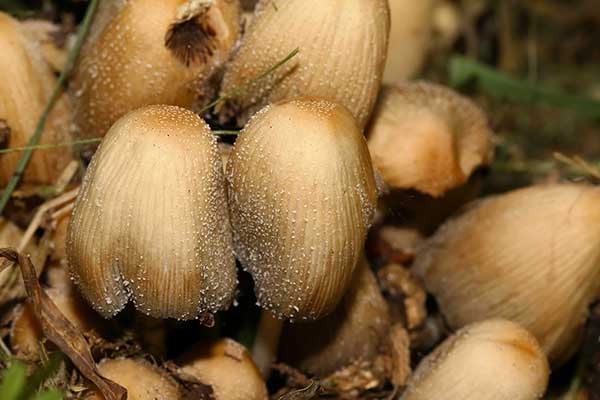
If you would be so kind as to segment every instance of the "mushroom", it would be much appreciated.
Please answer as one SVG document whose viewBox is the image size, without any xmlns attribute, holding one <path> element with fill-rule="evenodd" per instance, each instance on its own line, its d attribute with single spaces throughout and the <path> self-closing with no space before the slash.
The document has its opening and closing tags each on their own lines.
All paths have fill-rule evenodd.
<svg viewBox="0 0 600 400">
<path fill-rule="evenodd" d="M 351 286 L 338 307 L 332 314 L 317 321 L 309 323 L 287 324 L 282 333 L 280 348 L 281 360 L 310 374 L 320 376 L 326 376 L 358 360 L 371 360 L 380 353 L 380 348 L 389 333 L 391 323 L 387 304 L 382 296 L 381 291 L 367 261 L 363 256 L 353 278 Z"/>
<path fill-rule="evenodd" d="M 422 361 L 408 382 L 401 400 L 536 400 L 541 399 L 546 390 L 549 373 L 548 361 L 534 337 L 519 325 L 506 320 L 487 320 L 463 328 L 444 342 Z"/>
<path fill-rule="evenodd" d="M 383 197 L 383 205 L 401 214 L 403 225 L 410 225 L 427 234 L 456 209 L 479 194 L 480 178 L 474 171 L 491 164 L 493 157 L 492 133 L 484 114 L 476 105 L 466 98 L 451 90 L 436 84 L 424 82 L 407 82 L 393 86 L 384 86 L 380 94 L 374 115 L 367 133 L 369 149 L 374 165 L 387 187 L 388 194 Z"/>
<path fill-rule="evenodd" d="M 320 96 L 327 97 L 347 107 L 353 114 L 361 128 L 366 125 L 374 105 L 381 81 L 386 56 L 389 27 L 389 11 L 387 0 L 290 0 L 284 1 L 262 0 L 257 5 L 255 14 L 232 60 L 226 67 L 220 95 L 231 95 L 220 112 L 222 121 L 235 117 L 239 126 L 243 126 L 251 116 L 265 105 L 278 101 L 303 96 Z M 242 91 L 235 90 L 274 65 L 296 48 L 300 50 L 299 54 L 276 71 Z"/>
<path fill-rule="evenodd" d="M 39 44 L 26 35 L 25 31 L 19 22 L 8 15 L 0 12 L 0 76 L 0 148 L 11 148 L 27 146 L 45 107 L 53 92 L 56 81 L 52 72 L 42 57 Z M 22 182 L 26 184 L 53 184 L 72 158 L 70 149 L 65 147 L 46 151 L 40 150 L 34 151 L 22 177 Z M 70 107 L 65 97 L 61 94 L 47 120 L 39 141 L 40 144 L 52 144 L 70 141 L 68 125 L 70 116 Z M 21 157 L 19 152 L 0 155 L 0 187 L 4 187 L 12 176 Z"/>
<path fill-rule="evenodd" d="M 375 208 L 376 191 L 372 168 L 364 137 L 351 114 L 342 106 L 322 98 L 302 98 L 277 103 L 266 107 L 254 116 L 238 137 L 228 163 L 229 206 L 234 234 L 234 247 L 241 264 L 253 275 L 258 302 L 264 310 L 252 355 L 261 371 L 266 371 L 275 353 L 283 319 L 294 320 L 315 320 L 332 313 L 350 285 Z"/>
<path fill-rule="evenodd" d="M 212 343 L 203 343 L 196 346 L 182 356 L 179 362 L 181 366 L 180 372 L 204 384 L 212 387 L 215 400 L 268 400 L 268 394 L 266 385 L 258 369 L 244 347 L 231 339 L 222 339 Z"/>
<path fill-rule="evenodd" d="M 86 138 L 104 136 L 113 123 L 127 112 L 146 105 L 167 104 L 189 108 L 209 98 L 213 93 L 211 77 L 229 57 L 229 53 L 239 34 L 239 2 L 228 0 L 135 0 L 129 1 L 103 0 L 100 4 L 89 35 L 79 57 L 72 80 L 77 135 Z"/>
<path fill-rule="evenodd" d="M 225 197 L 225 183 L 216 141 L 207 124 L 192 112 L 175 106 L 157 105 L 144 107 L 128 114 L 115 123 L 106 136 L 86 173 L 67 232 L 67 260 L 73 276 L 83 295 L 100 314 L 108 318 L 119 312 L 131 298 L 139 311 L 154 317 L 189 319 L 206 312 L 215 312 L 230 305 L 237 281 L 230 226 Z"/>
<path fill-rule="evenodd" d="M 383 78 L 384 83 L 393 84 L 415 76 L 421 69 L 429 50 L 433 29 L 433 18 L 436 0 L 389 0 L 391 24 L 388 53 Z"/>
<path fill-rule="evenodd" d="M 385 86 L 380 95 L 371 125 L 368 130 L 368 142 L 373 164 L 391 190 L 415 190 L 433 197 L 440 197 L 450 190 L 466 183 L 471 174 L 480 166 L 489 165 L 493 158 L 492 134 L 485 116 L 477 106 L 466 98 L 451 90 L 433 83 L 421 82 L 407 83 L 391 86 Z"/>
<path fill-rule="evenodd" d="M 124 387 L 127 391 L 127 400 L 178 400 L 182 398 L 181 390 L 176 382 L 162 369 L 143 360 L 123 358 L 117 359 L 104 359 L 98 365 L 98 370 L 101 375 Z M 90 387 L 90 391 L 83 395 L 84 400 L 104 400 L 104 398 L 95 387 Z"/>
<path fill-rule="evenodd" d="M 445 223 L 418 253 L 413 269 L 422 277 L 427 288 L 437 299 L 442 312 L 451 326 L 456 329 L 476 321 L 491 318 L 506 318 L 518 323 L 534 335 L 554 365 L 559 365 L 568 359 L 576 349 L 589 304 L 600 292 L 600 226 L 600 188 L 566 183 L 531 187 L 484 199 L 468 207 L 464 213 Z"/>
</svg>

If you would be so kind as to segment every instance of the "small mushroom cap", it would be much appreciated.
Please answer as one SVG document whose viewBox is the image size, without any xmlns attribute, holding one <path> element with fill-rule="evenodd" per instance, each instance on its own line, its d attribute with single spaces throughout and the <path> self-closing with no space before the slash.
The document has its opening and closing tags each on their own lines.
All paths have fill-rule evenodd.
<svg viewBox="0 0 600 400">
<path fill-rule="evenodd" d="M 433 27 L 433 16 L 436 0 L 389 0 L 391 23 L 388 52 L 383 79 L 384 83 L 393 84 L 412 77 L 418 73 L 424 62 L 430 47 Z"/>
<path fill-rule="evenodd" d="M 91 309 L 87 305 L 74 291 L 66 290 L 62 288 L 45 289 L 47 294 L 63 315 L 77 328 L 84 333 L 92 333 L 99 335 L 107 333 L 108 327 L 103 319 Z M 38 321 L 30 304 L 25 304 L 17 314 L 14 320 L 11 328 L 10 337 L 11 347 L 18 356 L 36 360 L 40 351 L 40 343 L 44 337 Z"/>
<path fill-rule="evenodd" d="M 182 372 L 193 377 L 204 384 L 212 386 L 215 400 L 268 400 L 268 394 L 266 385 L 259 371 L 243 346 L 230 339 L 223 339 L 210 344 L 202 344 L 197 346 L 182 357 L 180 363 Z"/>
<path fill-rule="evenodd" d="M 5 13 L 0 12 L 0 94 L 0 148 L 10 148 L 28 145 L 29 140 L 52 92 L 56 81 L 52 72 L 42 57 L 39 44 L 28 37 L 20 23 Z M 46 151 L 42 150 L 34 151 L 22 178 L 22 182 L 34 184 L 53 184 L 71 159 L 70 149 L 65 147 Z M 49 115 L 40 139 L 39 144 L 60 143 L 70 140 L 68 125 L 70 116 L 70 108 L 64 96 L 60 95 L 52 111 Z M 0 155 L 0 187 L 4 187 L 12 175 L 21 157 L 19 152 Z"/>
<path fill-rule="evenodd" d="M 256 7 L 256 12 L 231 62 L 227 65 L 220 94 L 228 93 L 264 72 L 280 61 L 296 48 L 301 49 L 299 54 L 265 78 L 227 102 L 221 114 L 222 119 L 236 117 L 240 126 L 265 105 L 278 101 L 303 96 L 320 96 L 330 98 L 348 108 L 362 129 L 366 124 L 373 108 L 381 81 L 386 56 L 389 27 L 389 12 L 387 0 L 291 0 L 283 1 L 261 0 Z"/>
<path fill-rule="evenodd" d="M 130 113 L 118 121 L 110 130 L 88 168 L 76 203 L 67 234 L 67 260 L 74 278 L 84 296 L 105 318 L 117 314 L 131 298 L 139 310 L 153 317 L 193 318 L 204 312 L 213 312 L 228 307 L 232 300 L 237 280 L 225 194 L 225 183 L 216 141 L 207 124 L 192 112 L 175 106 L 149 106 Z"/>
<path fill-rule="evenodd" d="M 166 372 L 155 366 L 143 360 L 124 359 L 104 359 L 98 365 L 98 370 L 101 375 L 124 387 L 127 391 L 127 400 L 177 400 L 182 397 L 178 386 L 175 381 L 168 376 Z M 91 392 L 84 396 L 84 400 L 104 400 L 104 398 L 94 387 Z"/>
<path fill-rule="evenodd" d="M 449 190 L 465 183 L 476 168 L 490 164 L 493 158 L 492 135 L 485 116 L 481 110 L 468 99 L 451 90 L 432 83 L 417 82 L 400 84 L 396 86 L 386 86 L 382 89 L 368 133 L 369 148 L 374 165 L 390 188 L 404 190 L 412 189 L 436 197 L 441 196 Z"/>
<path fill-rule="evenodd" d="M 360 256 L 376 203 L 376 191 L 372 168 L 365 140 L 351 114 L 343 107 L 326 99 L 316 98 L 304 98 L 278 103 L 264 108 L 252 119 L 239 136 L 228 163 L 229 203 L 234 233 L 234 246 L 241 263 L 254 277 L 259 304 L 280 318 L 315 320 L 333 311 L 348 287 Z"/>
<path fill-rule="evenodd" d="M 464 213 L 445 223 L 418 253 L 414 268 L 423 278 L 428 291 L 434 295 L 449 324 L 456 329 L 473 322 L 490 318 L 507 318 L 520 324 L 534 335 L 553 363 L 557 365 L 565 361 L 577 347 L 581 326 L 585 320 L 589 304 L 600 291 L 600 189 L 583 185 L 567 184 L 555 184 L 527 188 L 482 200 L 469 207 Z"/>
<path fill-rule="evenodd" d="M 489 320 L 467 326 L 445 341 L 420 363 L 417 369 L 408 382 L 401 400 L 534 400 L 541 399 L 546 390 L 549 374 L 548 362 L 536 339 L 518 324 L 505 320 Z"/>
<path fill-rule="evenodd" d="M 390 330 L 390 318 L 387 304 L 382 296 L 381 291 L 366 259 L 362 257 L 358 268 L 353 278 L 351 286 L 338 307 L 333 313 L 326 317 L 311 323 L 288 324 L 283 331 L 280 346 L 281 359 L 289 364 L 313 375 L 324 376 L 328 375 L 356 360 L 369 360 L 373 358 L 379 353 L 379 349 Z"/>
<path fill-rule="evenodd" d="M 88 37 L 79 57 L 74 71 L 72 83 L 77 133 L 80 137 L 103 137 L 115 121 L 130 111 L 146 105 L 157 104 L 168 104 L 191 108 L 198 99 L 211 95 L 208 80 L 214 69 L 225 61 L 239 34 L 239 2 L 229 0 L 216 0 L 210 3 L 209 9 L 192 18 L 179 20 L 183 11 L 193 14 L 190 10 L 196 4 L 201 9 L 200 2 L 189 0 L 133 0 L 129 1 L 113 0 L 102 0 L 100 4 Z"/>
</svg>

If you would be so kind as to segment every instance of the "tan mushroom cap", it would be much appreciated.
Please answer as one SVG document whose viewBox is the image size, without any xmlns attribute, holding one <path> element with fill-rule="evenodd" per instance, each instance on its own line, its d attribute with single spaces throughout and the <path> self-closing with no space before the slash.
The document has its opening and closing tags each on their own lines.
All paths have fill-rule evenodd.
<svg viewBox="0 0 600 400">
<path fill-rule="evenodd" d="M 576 350 L 589 305 L 600 291 L 600 189 L 583 185 L 567 184 L 553 184 L 522 189 L 481 200 L 470 207 L 464 213 L 445 223 L 418 253 L 413 269 L 423 277 L 426 287 L 437 299 L 442 312 L 451 326 L 456 329 L 473 322 L 490 318 L 507 318 L 520 324 L 534 335 L 554 365 L 562 364 Z"/>
<path fill-rule="evenodd" d="M 234 246 L 241 263 L 254 277 L 259 304 L 280 318 L 312 320 L 320 318 L 333 311 L 349 286 L 373 215 L 376 201 L 375 181 L 365 140 L 353 117 L 344 107 L 322 98 L 303 98 L 278 103 L 268 106 L 255 115 L 238 138 L 228 162 L 229 203 L 234 235 Z"/>
<path fill-rule="evenodd" d="M 4 147 L 9 148 L 26 146 L 51 95 L 56 82 L 54 75 L 42 57 L 39 44 L 26 35 L 26 32 L 18 21 L 4 13 L 0 12 L 0 103 L 0 148 Z M 34 151 L 22 178 L 22 182 L 34 184 L 53 184 L 72 158 L 70 149 L 65 147 L 48 151 L 40 150 Z M 40 139 L 39 144 L 60 143 L 70 140 L 69 127 L 70 107 L 64 95 L 60 95 L 52 111 L 49 115 Z M 0 155 L 0 187 L 4 187 L 12 175 L 21 157 L 20 152 Z"/>
<path fill-rule="evenodd" d="M 180 17 L 195 4 L 200 8 L 200 2 L 177 0 L 133 0 L 129 1 L 103 0 L 100 4 L 88 37 L 79 57 L 74 71 L 71 90 L 75 106 L 75 119 L 78 137 L 103 137 L 115 121 L 130 111 L 146 105 L 157 104 L 168 104 L 191 108 L 198 100 L 212 94 L 208 78 L 216 68 L 226 61 L 230 51 L 239 34 L 239 2 L 229 0 L 214 0 L 207 11 L 201 12 L 198 16 L 180 21 Z"/>
<path fill-rule="evenodd" d="M 489 320 L 467 326 L 445 341 L 420 363 L 417 369 L 409 380 L 401 400 L 534 400 L 541 399 L 546 390 L 549 374 L 548 362 L 536 339 L 518 324 L 505 320 Z"/>
<path fill-rule="evenodd" d="M 399 84 L 395 86 L 386 86 L 382 89 L 370 127 L 367 132 L 369 148 L 374 166 L 391 189 L 407 190 L 411 189 L 436 197 L 440 197 L 449 190 L 465 183 L 473 171 L 480 166 L 491 164 L 493 157 L 492 133 L 482 111 L 468 99 L 449 89 L 432 83 L 418 82 Z"/>
<path fill-rule="evenodd" d="M 222 339 L 213 343 L 199 345 L 184 355 L 180 362 L 182 372 L 193 377 L 204 384 L 212 386 L 215 400 L 268 400 L 268 394 L 266 385 L 259 371 L 243 346 L 230 339 Z"/>
<path fill-rule="evenodd" d="M 127 391 L 127 400 L 178 400 L 182 397 L 178 385 L 164 371 L 146 361 L 129 359 L 121 358 L 123 359 L 105 359 L 98 364 L 98 370 L 101 375 L 124 387 Z M 84 400 L 104 400 L 104 398 L 94 387 L 91 392 L 84 396 Z"/>
<path fill-rule="evenodd" d="M 268 0 L 261 0 L 256 7 L 255 14 L 231 61 L 226 67 L 220 94 L 228 93 L 265 72 L 297 48 L 301 51 L 290 61 L 226 102 L 221 114 L 222 119 L 236 118 L 240 126 L 245 124 L 254 113 L 270 103 L 302 96 L 320 96 L 329 98 L 345 106 L 353 114 L 361 128 L 365 126 L 372 111 L 381 82 L 386 57 L 389 27 L 389 8 L 386 0 L 291 0 L 275 2 Z"/>
<path fill-rule="evenodd" d="M 434 10 L 437 0 L 389 0 L 391 23 L 388 52 L 383 79 L 384 83 L 393 84 L 412 77 L 417 74 L 423 65 L 431 44 L 433 29 L 433 18 Z"/>
<path fill-rule="evenodd" d="M 281 360 L 301 370 L 314 375 L 325 376 L 332 373 L 356 360 L 370 360 L 378 354 L 384 338 L 388 335 L 391 323 L 387 304 L 382 296 L 381 291 L 367 261 L 363 256 L 353 278 L 351 286 L 339 306 L 331 315 L 311 323 L 288 324 L 282 334 L 280 345 Z"/>
<path fill-rule="evenodd" d="M 98 149 L 85 176 L 67 233 L 67 258 L 72 273 L 85 298 L 105 317 L 114 316 L 131 299 L 141 312 L 159 318 L 170 317 L 184 319 L 196 318 L 201 312 L 215 312 L 230 305 L 237 281 L 231 234 L 225 195 L 225 183 L 216 141 L 207 124 L 193 112 L 174 106 L 148 106 L 130 113 L 115 123 Z"/>
</svg>

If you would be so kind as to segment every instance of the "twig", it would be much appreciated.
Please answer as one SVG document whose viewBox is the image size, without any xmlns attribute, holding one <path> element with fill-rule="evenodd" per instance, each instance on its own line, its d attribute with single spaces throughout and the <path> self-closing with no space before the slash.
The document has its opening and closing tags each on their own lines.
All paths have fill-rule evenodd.
<svg viewBox="0 0 600 400">
<path fill-rule="evenodd" d="M 221 103 L 231 98 L 236 96 L 244 91 L 249 87 L 253 85 L 257 82 L 263 79 L 282 66 L 297 55 L 300 51 L 300 49 L 296 48 L 284 58 L 268 69 L 256 77 L 224 94 L 218 98 L 201 109 L 198 113 L 203 113 L 216 105 Z"/>
<path fill-rule="evenodd" d="M 12 358 L 12 353 L 8 347 L 2 339 L 1 337 L 0 340 L 0 348 L 7 358 Z M 4 358 L 3 356 L 0 360 Z"/>
<path fill-rule="evenodd" d="M 47 212 L 66 203 L 70 202 L 75 199 L 79 191 L 79 187 L 78 187 L 58 197 L 44 203 L 39 208 L 20 241 L 17 251 L 21 252 L 24 250 L 36 231 L 42 223 Z"/>
<path fill-rule="evenodd" d="M 57 195 L 63 193 L 66 188 L 73 178 L 79 168 L 79 164 L 76 160 L 72 160 L 63 171 L 55 183 L 52 190 L 53 194 Z"/>
<path fill-rule="evenodd" d="M 82 374 L 96 385 L 106 400 L 124 400 L 127 396 L 126 389 L 108 379 L 101 376 L 94 362 L 89 345 L 80 330 L 67 319 L 41 287 L 36 274 L 36 270 L 29 258 L 10 248 L 2 248 L 0 252 L 0 258 L 8 259 L 13 263 L 19 265 L 30 304 L 46 338 L 57 346 L 73 363 Z"/>
<path fill-rule="evenodd" d="M 49 114 L 54 106 L 62 91 L 62 87 L 71 71 L 82 46 L 94 16 L 99 0 L 91 0 L 87 10 L 75 43 L 70 53 L 66 64 L 57 81 L 53 91 L 39 119 L 34 132 L 29 141 L 30 146 L 37 145 L 39 141 Z M 33 150 L 29 149 L 24 152 L 0 199 L 0 215 L 1 215 L 19 181 L 32 155 Z"/>
<path fill-rule="evenodd" d="M 581 172 L 598 181 L 600 181 L 600 169 L 592 165 L 580 157 L 579 156 L 569 157 L 556 151 L 553 155 L 554 159 L 567 165 L 576 170 Z"/>
</svg>

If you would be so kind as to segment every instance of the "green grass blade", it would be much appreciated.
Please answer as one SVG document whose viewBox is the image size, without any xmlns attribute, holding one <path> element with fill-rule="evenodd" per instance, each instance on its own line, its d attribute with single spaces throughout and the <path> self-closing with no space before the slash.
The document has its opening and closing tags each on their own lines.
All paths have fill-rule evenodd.
<svg viewBox="0 0 600 400">
<path fill-rule="evenodd" d="M 25 388 L 26 376 L 26 367 L 23 363 L 15 362 L 4 371 L 0 388 L 0 399 L 5 400 L 19 400 Z"/>
<path fill-rule="evenodd" d="M 481 63 L 460 56 L 456 56 L 451 59 L 449 69 L 449 82 L 452 87 L 461 88 L 471 85 L 478 89 L 495 97 L 503 98 L 522 103 L 539 104 L 573 110 L 596 119 L 600 117 L 600 101 L 578 96 L 567 94 L 541 87 L 522 80 L 516 79 Z"/>
</svg>

